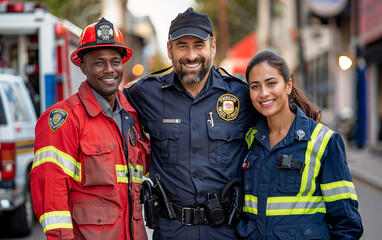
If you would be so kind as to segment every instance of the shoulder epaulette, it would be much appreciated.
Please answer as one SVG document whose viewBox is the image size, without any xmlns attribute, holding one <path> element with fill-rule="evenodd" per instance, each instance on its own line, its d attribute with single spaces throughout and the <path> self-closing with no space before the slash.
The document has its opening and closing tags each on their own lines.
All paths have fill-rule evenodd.
<svg viewBox="0 0 382 240">
<path fill-rule="evenodd" d="M 145 77 L 144 78 L 144 79 L 150 77 L 150 76 L 160 74 L 165 72 L 172 68 L 174 66 L 170 66 L 170 67 L 165 68 L 151 73 L 149 74 Z"/>
<path fill-rule="evenodd" d="M 239 78 L 234 76 L 229 73 L 224 68 L 220 67 L 214 67 L 216 71 L 217 71 L 222 75 L 221 71 L 222 72 L 224 73 L 224 74 L 232 79 L 237 80 L 243 83 L 247 83 L 246 82 Z"/>
<path fill-rule="evenodd" d="M 128 83 L 123 87 L 128 89 L 136 83 L 141 80 L 144 80 L 149 78 L 153 76 L 154 75 L 160 74 L 165 72 L 172 68 L 174 66 L 171 66 L 157 71 L 155 71 L 140 79 L 135 80 Z"/>
<path fill-rule="evenodd" d="M 128 83 L 123 87 L 128 89 L 129 88 L 139 81 L 139 79 L 132 81 Z"/>
</svg>

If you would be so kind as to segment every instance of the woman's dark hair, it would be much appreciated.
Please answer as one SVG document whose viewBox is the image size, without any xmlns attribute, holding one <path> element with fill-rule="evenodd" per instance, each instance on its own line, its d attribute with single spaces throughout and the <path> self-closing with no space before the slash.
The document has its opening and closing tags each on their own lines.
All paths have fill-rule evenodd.
<svg viewBox="0 0 382 240">
<path fill-rule="evenodd" d="M 262 62 L 267 62 L 271 66 L 276 69 L 283 78 L 286 84 L 291 78 L 293 84 L 291 93 L 288 97 L 289 103 L 289 107 L 292 112 L 296 112 L 296 105 L 309 117 L 318 122 L 321 122 L 321 109 L 316 106 L 315 104 L 311 103 L 305 95 L 303 91 L 295 86 L 294 82 L 294 78 L 293 74 L 291 74 L 288 66 L 284 59 L 273 51 L 266 50 L 259 53 L 254 56 L 249 62 L 247 66 L 245 75 L 248 83 L 249 81 L 249 74 L 253 67 Z"/>
</svg>

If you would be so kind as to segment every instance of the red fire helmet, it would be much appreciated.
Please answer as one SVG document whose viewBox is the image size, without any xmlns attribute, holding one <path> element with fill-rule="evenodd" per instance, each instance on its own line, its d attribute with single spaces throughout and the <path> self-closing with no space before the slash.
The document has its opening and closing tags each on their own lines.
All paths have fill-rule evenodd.
<svg viewBox="0 0 382 240">
<path fill-rule="evenodd" d="M 91 24 L 84 29 L 81 34 L 78 49 L 71 54 L 71 60 L 76 66 L 80 66 L 84 55 L 89 52 L 95 48 L 99 48 L 110 47 L 115 49 L 120 52 L 122 59 L 122 63 L 128 61 L 132 54 L 132 50 L 124 45 L 123 37 L 119 29 L 113 26 L 113 24 L 102 17 L 103 18 L 98 19 L 95 23 Z"/>
</svg>

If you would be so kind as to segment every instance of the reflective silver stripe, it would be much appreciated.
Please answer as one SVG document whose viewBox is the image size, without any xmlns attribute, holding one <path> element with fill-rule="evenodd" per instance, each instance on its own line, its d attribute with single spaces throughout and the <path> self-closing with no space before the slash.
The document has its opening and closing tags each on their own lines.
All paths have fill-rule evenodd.
<svg viewBox="0 0 382 240">
<path fill-rule="evenodd" d="M 246 200 L 244 204 L 244 206 L 252 208 L 257 209 L 257 202 L 254 202 L 250 200 Z"/>
<path fill-rule="evenodd" d="M 310 196 L 306 197 L 304 196 L 300 197 L 296 197 L 290 196 L 292 197 L 269 197 L 267 200 L 267 206 L 266 215 L 268 216 L 295 215 L 299 215 L 314 214 L 318 212 L 325 213 L 326 211 L 326 206 L 324 200 L 323 202 L 323 197 L 319 196 Z"/>
<path fill-rule="evenodd" d="M 356 192 L 354 188 L 351 188 L 347 186 L 342 186 L 344 187 L 340 187 L 328 190 L 322 190 L 323 196 L 328 197 L 344 193 L 347 193 L 356 194 Z"/>
<path fill-rule="evenodd" d="M 324 208 L 325 206 L 325 202 L 321 201 L 323 202 L 291 202 L 273 203 L 268 203 L 267 206 L 267 210 L 289 209 L 305 209 Z"/>
<path fill-rule="evenodd" d="M 129 179 L 128 181 L 127 171 L 128 173 L 127 168 L 127 166 L 125 165 L 117 165 L 119 164 L 115 165 L 116 167 L 117 181 L 119 182 L 128 183 Z"/>
<path fill-rule="evenodd" d="M 312 134 L 311 139 L 308 143 L 306 152 L 305 157 L 305 162 L 306 166 L 302 176 L 302 180 L 300 190 L 297 196 L 312 196 L 317 187 L 315 180 L 318 176 L 321 165 L 321 158 L 327 146 L 327 144 L 331 136 L 334 132 L 322 124 L 318 124 L 315 128 Z"/>
<path fill-rule="evenodd" d="M 243 212 L 249 212 L 247 213 L 257 214 L 257 197 L 256 197 L 252 195 L 245 195 L 245 200 L 243 208 Z"/>
<path fill-rule="evenodd" d="M 40 149 L 36 152 L 33 163 L 33 168 L 47 162 L 55 163 L 56 164 L 67 174 L 72 177 L 77 181 L 81 182 L 81 164 L 68 154 L 63 152 L 52 146 L 48 146 Z"/>
<path fill-rule="evenodd" d="M 135 165 L 135 166 L 131 164 L 129 164 L 130 169 L 131 171 L 132 177 L 141 178 L 143 177 L 143 166 L 139 165 Z"/>
<path fill-rule="evenodd" d="M 52 212 L 49 212 L 42 215 L 39 220 L 43 228 L 45 233 L 49 230 L 61 228 L 73 228 L 72 223 L 72 219 L 69 211 L 56 211 Z"/>
<path fill-rule="evenodd" d="M 122 178 L 126 177 L 126 174 L 124 170 L 117 170 L 117 176 Z"/>
<path fill-rule="evenodd" d="M 137 165 L 129 164 L 130 171 L 131 177 L 132 182 L 138 183 L 142 183 L 143 173 L 143 166 L 141 165 L 135 164 Z"/>
<path fill-rule="evenodd" d="M 305 190 L 302 194 L 302 196 L 307 196 L 312 187 L 312 180 L 314 177 L 314 172 L 316 165 L 316 164 L 320 164 L 320 161 L 317 161 L 316 156 L 317 158 L 317 153 L 318 153 L 323 139 L 325 135 L 329 129 L 323 126 L 322 126 L 315 140 L 313 148 L 310 155 L 310 162 L 308 174 L 308 179 L 307 184 Z"/>
<path fill-rule="evenodd" d="M 324 199 L 326 202 L 330 202 L 345 199 L 349 199 L 349 198 L 354 200 L 357 201 L 357 197 L 355 188 L 353 183 L 352 182 L 343 180 L 344 181 L 339 181 L 326 184 L 322 184 L 320 185 L 322 193 L 323 193 Z"/>
</svg>

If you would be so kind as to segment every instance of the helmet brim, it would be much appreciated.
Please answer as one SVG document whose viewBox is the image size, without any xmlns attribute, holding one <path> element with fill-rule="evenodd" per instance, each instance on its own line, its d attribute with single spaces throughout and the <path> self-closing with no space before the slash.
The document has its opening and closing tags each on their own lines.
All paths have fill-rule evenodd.
<svg viewBox="0 0 382 240">
<path fill-rule="evenodd" d="M 122 45 L 123 46 L 117 46 L 114 44 L 105 44 L 101 45 L 95 45 L 83 47 L 76 50 L 71 54 L 71 59 L 72 63 L 79 67 L 81 62 L 82 62 L 82 58 L 77 54 L 83 50 L 87 49 L 102 48 L 114 48 L 121 53 L 122 60 L 122 64 L 123 63 L 127 62 L 130 58 L 132 54 L 132 50 L 129 48 Z M 122 54 L 124 51 L 126 53 Z"/>
</svg>

